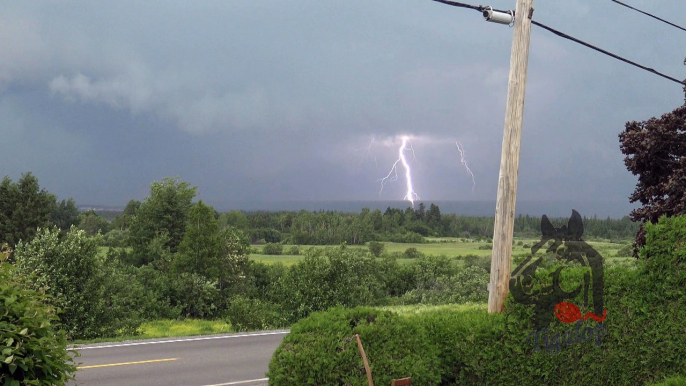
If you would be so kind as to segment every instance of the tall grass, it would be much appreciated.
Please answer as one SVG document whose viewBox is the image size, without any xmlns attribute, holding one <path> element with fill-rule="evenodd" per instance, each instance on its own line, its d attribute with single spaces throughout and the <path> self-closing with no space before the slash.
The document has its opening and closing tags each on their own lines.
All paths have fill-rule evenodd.
<svg viewBox="0 0 686 386">
<path fill-rule="evenodd" d="M 135 339 L 146 339 L 159 338 L 178 337 L 227 333 L 235 332 L 230 323 L 223 320 L 206 320 L 192 319 L 176 320 L 163 319 L 143 323 L 139 329 L 141 335 L 112 338 L 105 338 L 89 340 L 77 340 L 73 342 L 74 344 L 97 343 L 102 342 L 123 341 Z"/>
</svg>

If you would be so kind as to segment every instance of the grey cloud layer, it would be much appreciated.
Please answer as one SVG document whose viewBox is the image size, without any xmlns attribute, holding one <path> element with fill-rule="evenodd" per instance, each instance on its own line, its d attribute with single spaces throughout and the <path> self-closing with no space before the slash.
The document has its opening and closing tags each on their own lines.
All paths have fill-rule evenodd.
<svg viewBox="0 0 686 386">
<path fill-rule="evenodd" d="M 493 199 L 497 181 L 512 29 L 483 22 L 478 13 L 425 1 L 375 1 L 267 3 L 235 0 L 192 2 L 57 2 L 34 4 L 7 1 L 0 6 L 0 35 L 12 38 L 0 40 L 0 105 L 7 113 L 2 129 L 16 146 L 11 152 L 0 153 L 3 174 L 14 176 L 32 169 L 58 193 L 91 203 L 120 204 L 144 194 L 149 181 L 176 174 L 200 186 L 205 198 L 220 206 L 235 199 L 378 199 L 378 181 L 397 152 L 392 146 L 376 144 L 370 157 L 361 162 L 357 150 L 367 146 L 372 137 L 391 139 L 405 133 L 429 140 L 417 143 L 416 178 L 428 199 Z M 672 109 L 683 100 L 679 87 L 540 30 L 533 31 L 520 178 L 520 197 L 531 199 L 602 198 L 625 199 L 636 180 L 624 170 L 616 136 L 627 120 L 645 119 Z M 607 2 L 537 1 L 535 19 L 681 78 L 684 37 L 654 21 Z M 635 1 L 631 4 L 659 12 L 679 23 L 686 6 L 672 1 Z M 453 144 L 462 140 L 479 185 L 475 194 Z M 515 1 L 493 0 L 493 7 L 509 8 Z M 384 200 L 403 197 L 390 186 Z"/>
</svg>

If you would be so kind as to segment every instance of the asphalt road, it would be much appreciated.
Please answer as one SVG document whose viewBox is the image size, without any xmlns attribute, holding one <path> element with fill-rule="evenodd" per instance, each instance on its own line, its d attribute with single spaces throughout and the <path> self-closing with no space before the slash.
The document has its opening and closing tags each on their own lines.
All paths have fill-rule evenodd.
<svg viewBox="0 0 686 386">
<path fill-rule="evenodd" d="M 268 381 L 265 375 L 272 355 L 288 331 L 267 331 L 256 333 L 217 335 L 210 336 L 95 344 L 78 346 L 77 350 L 82 355 L 76 359 L 79 369 L 76 374 L 76 381 L 69 384 L 83 386 L 119 386 L 123 385 L 168 386 L 178 385 L 189 386 L 225 386 L 236 385 L 247 386 L 266 385 Z"/>
</svg>

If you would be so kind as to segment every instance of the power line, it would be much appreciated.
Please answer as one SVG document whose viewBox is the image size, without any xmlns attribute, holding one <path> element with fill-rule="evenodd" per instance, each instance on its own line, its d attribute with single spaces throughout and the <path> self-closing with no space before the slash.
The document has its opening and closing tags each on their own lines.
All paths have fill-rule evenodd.
<svg viewBox="0 0 686 386">
<path fill-rule="evenodd" d="M 455 1 L 447 0 L 431 0 L 433 1 L 441 3 L 452 6 L 463 8 L 472 9 L 477 11 L 482 12 L 488 9 L 492 9 L 493 11 L 506 13 L 510 11 L 508 11 L 495 9 L 490 7 L 478 5 L 478 6 L 468 4 Z"/>
<path fill-rule="evenodd" d="M 657 71 L 654 69 L 644 66 L 622 57 L 607 51 L 585 42 L 566 34 L 540 23 L 532 20 L 532 24 L 536 25 L 549 31 L 559 36 L 564 38 L 575 42 L 614 58 L 637 67 L 682 85 L 686 85 L 686 83 L 677 79 Z"/>
<path fill-rule="evenodd" d="M 679 29 L 686 31 L 686 28 L 680 26 L 675 24 L 656 16 L 638 9 L 626 4 L 621 2 L 617 0 L 611 0 L 614 2 L 621 5 L 653 18 L 663 22 Z"/>
<path fill-rule="evenodd" d="M 654 69 L 644 66 L 622 57 L 585 42 L 559 31 L 538 22 L 532 20 L 532 24 L 536 25 L 549 31 L 556 35 L 572 41 L 619 60 L 672 81 L 686 86 L 686 82 L 677 79 L 657 71 Z M 445 0 L 433 0 L 433 1 L 453 6 L 470 9 L 471 9 L 481 12 L 489 8 L 481 5 L 477 6 L 455 1 Z M 508 12 L 510 11 L 493 10 L 499 12 Z M 626 5 L 615 0 L 611 0 L 624 5 Z"/>
<path fill-rule="evenodd" d="M 434 1 L 445 4 L 457 7 L 466 8 L 476 10 L 482 12 L 482 6 L 476 6 L 468 4 L 453 1 L 443 0 L 432 0 Z"/>
</svg>

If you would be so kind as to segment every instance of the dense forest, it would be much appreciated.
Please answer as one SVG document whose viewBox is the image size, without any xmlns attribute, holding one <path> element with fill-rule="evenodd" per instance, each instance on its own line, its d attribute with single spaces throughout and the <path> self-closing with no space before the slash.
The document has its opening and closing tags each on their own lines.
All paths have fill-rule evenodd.
<svg viewBox="0 0 686 386">
<path fill-rule="evenodd" d="M 427 210 L 423 202 L 415 208 L 409 207 L 404 210 L 389 207 L 386 211 L 363 209 L 357 214 L 325 211 L 315 212 L 302 211 L 298 212 L 246 212 L 234 211 L 218 215 L 220 223 L 240 229 L 247 233 L 253 243 L 264 242 L 281 242 L 286 244 L 317 245 L 339 244 L 343 242 L 353 245 L 366 243 L 370 241 L 423 242 L 425 237 L 491 238 L 493 234 L 493 217 L 468 217 L 451 214 L 441 214 L 440 208 L 432 203 Z M 584 218 L 585 236 L 590 238 L 613 239 L 632 239 L 639 227 L 627 217 L 621 219 L 599 218 Z M 515 220 L 514 231 L 516 237 L 538 237 L 540 233 L 540 217 L 518 216 Z M 560 218 L 558 222 L 567 221 Z"/>
<path fill-rule="evenodd" d="M 277 243 L 296 245 L 337 245 L 343 243 L 350 245 L 362 245 L 372 241 L 381 241 L 405 243 L 425 243 L 427 237 L 447 237 L 481 239 L 489 240 L 493 235 L 493 217 L 470 217 L 453 214 L 442 214 L 439 207 L 432 203 L 427 210 L 424 203 L 419 203 L 416 208 L 408 207 L 404 210 L 389 207 L 384 212 L 363 208 L 359 214 L 333 211 L 240 211 L 236 210 L 215 215 L 220 227 L 232 227 L 242 231 L 249 239 L 252 244 Z M 90 222 L 81 226 L 91 233 L 101 231 L 114 246 L 119 246 L 117 240 L 125 240 L 129 222 L 140 202 L 131 200 L 123 212 L 107 211 L 89 211 L 82 215 Z M 630 240 L 636 235 L 639 225 L 626 216 L 620 219 L 584 217 L 585 237 L 589 239 Z M 515 218 L 514 233 L 515 237 L 540 237 L 540 217 L 521 215 Z M 568 219 L 551 219 L 560 225 Z M 91 216 L 101 216 L 97 221 Z"/>
</svg>

